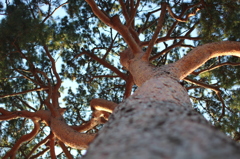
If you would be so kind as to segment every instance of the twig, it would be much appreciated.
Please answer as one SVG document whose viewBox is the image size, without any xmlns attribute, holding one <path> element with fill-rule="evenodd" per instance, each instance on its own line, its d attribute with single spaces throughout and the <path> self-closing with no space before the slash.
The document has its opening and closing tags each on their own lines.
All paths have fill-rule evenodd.
<svg viewBox="0 0 240 159">
<path fill-rule="evenodd" d="M 35 91 L 39 91 L 48 90 L 48 88 L 36 88 L 34 89 L 28 90 L 16 93 L 5 95 L 0 96 L 0 98 L 5 98 L 14 96 L 24 94 Z"/>
<path fill-rule="evenodd" d="M 52 16 L 54 12 L 58 10 L 58 9 L 64 5 L 68 4 L 68 1 L 66 1 L 66 2 L 62 4 L 53 10 L 53 12 L 51 13 L 46 17 L 45 18 L 42 22 L 42 24 L 51 16 Z"/>
</svg>

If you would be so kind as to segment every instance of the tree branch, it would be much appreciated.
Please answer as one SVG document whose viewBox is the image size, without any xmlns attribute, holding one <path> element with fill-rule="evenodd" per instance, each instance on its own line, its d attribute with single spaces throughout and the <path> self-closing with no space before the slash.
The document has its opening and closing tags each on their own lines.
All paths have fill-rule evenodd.
<svg viewBox="0 0 240 159">
<path fill-rule="evenodd" d="M 172 49 L 176 47 L 181 46 L 185 39 L 181 39 L 180 41 L 165 49 L 159 53 L 151 57 L 150 60 L 151 61 L 159 57 Z M 189 36 L 192 31 L 193 31 L 195 27 L 198 23 L 198 22 L 194 24 L 188 31 L 184 36 L 185 37 Z"/>
<path fill-rule="evenodd" d="M 42 24 L 51 16 L 52 16 L 54 12 L 58 10 L 58 9 L 64 5 L 68 4 L 68 1 L 66 1 L 66 2 L 60 5 L 51 12 L 51 14 L 50 14 L 46 17 L 45 18 L 42 22 Z"/>
<path fill-rule="evenodd" d="M 126 21 L 129 21 L 129 14 L 128 14 L 126 6 L 124 2 L 122 1 L 124 0 L 118 0 L 122 8 L 122 10 L 124 17 Z"/>
<path fill-rule="evenodd" d="M 53 134 L 51 132 L 50 135 L 48 135 L 45 139 L 41 141 L 36 145 L 35 145 L 28 155 L 27 154 L 27 158 L 30 158 L 32 154 L 33 154 L 36 149 L 42 145 L 47 143 Z"/>
<path fill-rule="evenodd" d="M 40 123 L 39 125 L 38 120 L 33 120 L 34 124 L 34 128 L 31 133 L 24 135 L 18 139 L 18 140 L 12 148 L 3 158 L 3 159 L 7 159 L 8 157 L 13 158 L 15 157 L 13 156 L 15 156 L 18 149 L 19 149 L 23 142 L 30 141 L 32 139 L 37 135 L 40 128 Z"/>
<path fill-rule="evenodd" d="M 200 71 L 195 72 L 197 71 L 191 73 L 191 74 L 196 75 L 197 75 L 210 71 L 218 68 L 222 66 L 228 65 L 233 66 L 240 66 L 240 63 L 226 62 L 225 63 L 221 63 L 214 66 L 212 66 L 208 68 L 204 69 Z"/>
<path fill-rule="evenodd" d="M 39 91 L 48 90 L 48 88 L 36 88 L 34 89 L 28 90 L 16 93 L 5 95 L 0 96 L 0 98 L 5 98 L 14 96 L 24 94 L 35 91 Z"/>
<path fill-rule="evenodd" d="M 68 159 L 73 159 L 72 155 L 70 153 L 64 143 L 60 141 L 58 141 L 58 144 L 62 149 Z"/>
<path fill-rule="evenodd" d="M 47 46 L 45 45 L 43 45 L 45 51 L 47 55 L 51 62 L 52 66 L 52 70 L 57 80 L 56 86 L 58 90 L 61 85 L 61 80 L 58 73 L 57 72 L 55 61 L 51 55 L 49 51 Z"/>
<path fill-rule="evenodd" d="M 157 27 L 150 42 L 149 43 L 148 47 L 145 53 L 142 58 L 142 60 L 148 61 L 151 53 L 152 51 L 152 49 L 156 41 L 160 31 L 161 30 L 163 25 L 166 12 L 167 3 L 162 3 L 162 6 L 160 18 L 159 17 Z"/>
<path fill-rule="evenodd" d="M 92 134 L 80 133 L 75 130 L 69 126 L 67 125 L 62 116 L 57 116 L 59 117 L 52 117 L 51 119 L 51 123 L 50 127 L 54 135 L 61 141 L 67 145 L 74 148 L 81 149 L 86 149 L 90 143 L 91 142 L 92 142 L 96 135 L 97 134 Z"/>
<path fill-rule="evenodd" d="M 125 80 L 127 79 L 125 78 L 127 78 L 125 74 L 120 71 L 118 70 L 120 69 L 118 69 L 105 61 L 105 60 L 100 59 L 100 58 L 93 54 L 88 52 L 89 51 L 82 50 L 84 51 L 80 53 L 82 54 L 80 54 L 74 57 L 77 58 L 83 54 L 87 55 L 88 56 L 95 60 L 104 66 L 108 68 L 112 71 L 116 73 L 119 77 Z"/>
<path fill-rule="evenodd" d="M 178 16 L 174 14 L 169 5 L 167 5 L 167 9 L 168 9 L 170 15 L 175 19 L 180 22 L 187 22 L 187 21 L 190 17 L 195 15 L 201 8 L 202 7 L 198 7 L 191 13 L 188 14 L 188 16 L 187 14 L 185 18 L 181 18 L 181 16 Z M 191 6 L 193 7 L 198 5 L 200 4 L 195 4 L 197 5 Z"/>
<path fill-rule="evenodd" d="M 111 18 L 110 18 L 101 11 L 98 7 L 94 1 L 95 0 L 85 0 L 90 6 L 91 7 L 94 14 L 104 23 L 108 25 L 112 28 L 119 32 L 122 36 L 128 45 L 132 50 L 134 54 L 138 54 L 143 52 L 137 43 L 132 36 L 130 31 L 129 31 L 128 27 L 122 24 L 120 20 L 118 15 L 116 15 Z"/>
<path fill-rule="evenodd" d="M 31 159 L 35 159 L 41 156 L 45 153 L 49 151 L 51 149 L 48 147 L 46 148 L 40 152 L 36 154 L 29 158 Z"/>
<path fill-rule="evenodd" d="M 94 110 L 105 111 L 111 113 L 112 113 L 112 112 L 118 104 L 110 101 L 108 101 L 104 99 L 92 99 L 90 103 L 91 108 Z"/>
<path fill-rule="evenodd" d="M 185 77 L 201 66 L 207 61 L 212 58 L 219 56 L 223 56 L 230 55 L 240 57 L 240 44 L 239 42 L 227 41 L 222 41 L 224 42 L 219 42 L 211 43 L 196 47 L 196 48 L 191 51 L 184 57 L 176 62 L 172 64 L 167 65 L 168 68 L 170 72 L 172 72 L 175 77 L 180 80 L 184 79 Z"/>
<path fill-rule="evenodd" d="M 221 119 L 225 114 L 225 110 L 226 106 L 224 101 L 221 95 L 221 91 L 218 86 L 215 86 L 209 85 L 205 83 L 198 81 L 188 78 L 184 78 L 185 81 L 192 83 L 196 85 L 200 85 L 199 86 L 213 90 L 215 92 L 219 99 L 222 104 L 222 113 L 218 120 L 219 122 Z"/>
<path fill-rule="evenodd" d="M 55 151 L 55 138 L 53 134 L 50 139 L 50 144 L 49 148 L 50 146 L 50 151 L 51 159 L 57 159 Z"/>
</svg>

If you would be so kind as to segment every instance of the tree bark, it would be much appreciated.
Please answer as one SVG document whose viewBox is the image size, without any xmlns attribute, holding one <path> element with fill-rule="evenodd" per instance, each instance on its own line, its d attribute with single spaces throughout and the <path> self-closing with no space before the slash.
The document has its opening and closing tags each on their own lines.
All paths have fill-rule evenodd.
<svg viewBox="0 0 240 159">
<path fill-rule="evenodd" d="M 120 158 L 133 159 L 185 159 L 189 158 L 194 159 L 224 159 L 228 158 L 235 159 L 239 159 L 240 155 L 240 147 L 233 141 L 224 134 L 213 127 L 198 113 L 193 109 L 186 91 L 176 80 L 166 77 L 161 77 L 157 78 L 153 78 L 144 83 L 137 91 L 124 102 L 115 109 L 108 122 L 100 131 L 96 139 L 91 143 L 86 156 L 85 159 L 116 159 Z"/>
<path fill-rule="evenodd" d="M 185 57 L 175 63 L 156 68 L 147 61 L 143 59 L 144 51 L 134 55 L 129 48 L 121 54 L 121 64 L 130 71 L 133 76 L 135 84 L 139 86 L 136 92 L 125 101 L 117 106 L 110 118 L 108 122 L 99 133 L 96 139 L 90 145 L 86 159 L 116 159 L 120 158 L 137 159 L 161 159 L 185 159 L 189 158 L 194 159 L 225 159 L 227 158 L 236 159 L 240 158 L 240 146 L 233 141 L 220 131 L 210 125 L 202 115 L 198 113 L 192 108 L 191 103 L 186 90 L 179 84 L 179 80 L 184 78 L 211 58 L 218 56 L 229 55 L 240 56 L 239 42 L 220 42 L 201 46 L 194 49 Z"/>
</svg>

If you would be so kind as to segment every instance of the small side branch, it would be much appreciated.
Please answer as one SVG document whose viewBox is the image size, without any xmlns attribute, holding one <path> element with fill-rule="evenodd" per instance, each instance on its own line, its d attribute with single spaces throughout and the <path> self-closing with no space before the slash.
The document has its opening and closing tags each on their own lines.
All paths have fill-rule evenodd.
<svg viewBox="0 0 240 159">
<path fill-rule="evenodd" d="M 94 99 L 92 100 L 91 100 L 90 104 L 93 110 L 105 111 L 111 113 L 112 113 L 115 108 L 118 104 L 113 102 L 102 99 Z"/>
<path fill-rule="evenodd" d="M 170 15 L 175 19 L 180 22 L 187 22 L 188 19 L 193 16 L 197 14 L 196 13 L 200 10 L 201 10 L 201 7 L 197 7 L 193 12 L 185 16 L 187 17 L 183 18 L 180 18 L 182 17 L 175 15 L 177 14 L 174 14 L 169 5 L 167 5 L 167 9 L 168 9 Z"/>
<path fill-rule="evenodd" d="M 19 95 L 24 94 L 35 91 L 39 91 L 48 90 L 48 88 L 35 88 L 37 89 L 33 89 L 20 92 L 6 95 L 0 96 L 0 98 L 4 98 L 11 97 Z"/>
<path fill-rule="evenodd" d="M 63 6 L 69 3 L 68 2 L 67 0 L 66 2 L 60 5 L 56 8 L 46 17 L 45 18 L 42 22 L 43 24 L 51 15 L 52 17 L 53 13 Z"/>
<path fill-rule="evenodd" d="M 142 58 L 143 60 L 148 61 L 149 59 L 149 57 L 152 51 L 152 49 L 154 45 L 155 44 L 158 37 L 159 33 L 162 28 L 163 25 L 166 12 L 167 3 L 162 3 L 162 6 L 161 13 L 160 17 L 158 21 L 157 27 L 153 35 L 152 40 L 151 40 L 145 53 Z"/>
<path fill-rule="evenodd" d="M 226 106 L 224 101 L 221 95 L 221 91 L 218 86 L 215 86 L 209 85 L 205 83 L 198 81 L 188 78 L 183 79 L 186 81 L 202 87 L 210 89 L 215 92 L 219 99 L 222 104 L 222 113 L 218 120 L 219 122 L 225 114 L 225 110 Z"/>
<path fill-rule="evenodd" d="M 120 71 L 118 70 L 120 69 L 118 69 L 104 60 L 98 57 L 92 53 L 91 53 L 87 51 L 83 50 L 81 53 L 81 54 L 78 55 L 74 58 L 77 58 L 83 54 L 84 54 L 90 57 L 98 62 L 104 66 L 108 68 L 112 71 L 116 73 L 119 77 L 125 80 L 126 80 L 126 75 Z"/>
<path fill-rule="evenodd" d="M 53 134 L 50 139 L 50 151 L 51 159 L 57 159 L 55 151 L 55 138 Z"/>
<path fill-rule="evenodd" d="M 28 154 L 27 158 L 30 158 L 36 149 L 40 147 L 42 145 L 46 144 L 49 140 L 53 134 L 48 135 L 44 140 L 43 140 L 38 143 L 38 144 L 34 146 L 30 153 Z"/>
<path fill-rule="evenodd" d="M 62 149 L 68 159 L 73 159 L 72 155 L 70 153 L 64 143 L 60 141 L 58 141 L 58 144 Z"/>
<path fill-rule="evenodd" d="M 218 68 L 224 66 L 228 65 L 233 66 L 240 66 L 240 63 L 226 62 L 225 63 L 221 63 L 214 66 L 210 67 L 206 69 L 200 70 L 202 71 L 197 71 L 196 73 L 196 71 L 191 73 L 191 74 L 196 75 L 197 75 L 210 71 Z"/>
<path fill-rule="evenodd" d="M 134 54 L 138 54 L 143 52 L 142 51 L 138 44 L 132 36 L 130 31 L 128 27 L 122 24 L 120 20 L 118 15 L 116 15 L 110 18 L 111 17 L 109 17 L 99 9 L 94 0 L 85 0 L 90 6 L 91 7 L 94 14 L 104 23 L 108 25 L 112 28 L 119 32 L 122 36 L 133 52 Z"/>
</svg>

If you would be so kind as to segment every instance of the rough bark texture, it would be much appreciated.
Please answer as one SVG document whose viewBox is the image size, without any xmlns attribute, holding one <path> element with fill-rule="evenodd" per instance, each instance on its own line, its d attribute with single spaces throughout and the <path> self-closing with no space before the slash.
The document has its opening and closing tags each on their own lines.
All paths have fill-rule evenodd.
<svg viewBox="0 0 240 159">
<path fill-rule="evenodd" d="M 228 158 L 235 159 L 239 159 L 240 155 L 240 147 L 223 133 L 217 130 L 208 123 L 202 116 L 192 109 L 187 93 L 183 87 L 176 81 L 170 78 L 163 77 L 165 78 L 154 78 L 147 81 L 130 97 L 116 108 L 108 122 L 99 133 L 96 139 L 91 143 L 86 156 L 85 159 L 116 159 L 120 158 L 133 159 L 202 159 L 224 159 Z"/>
</svg>

